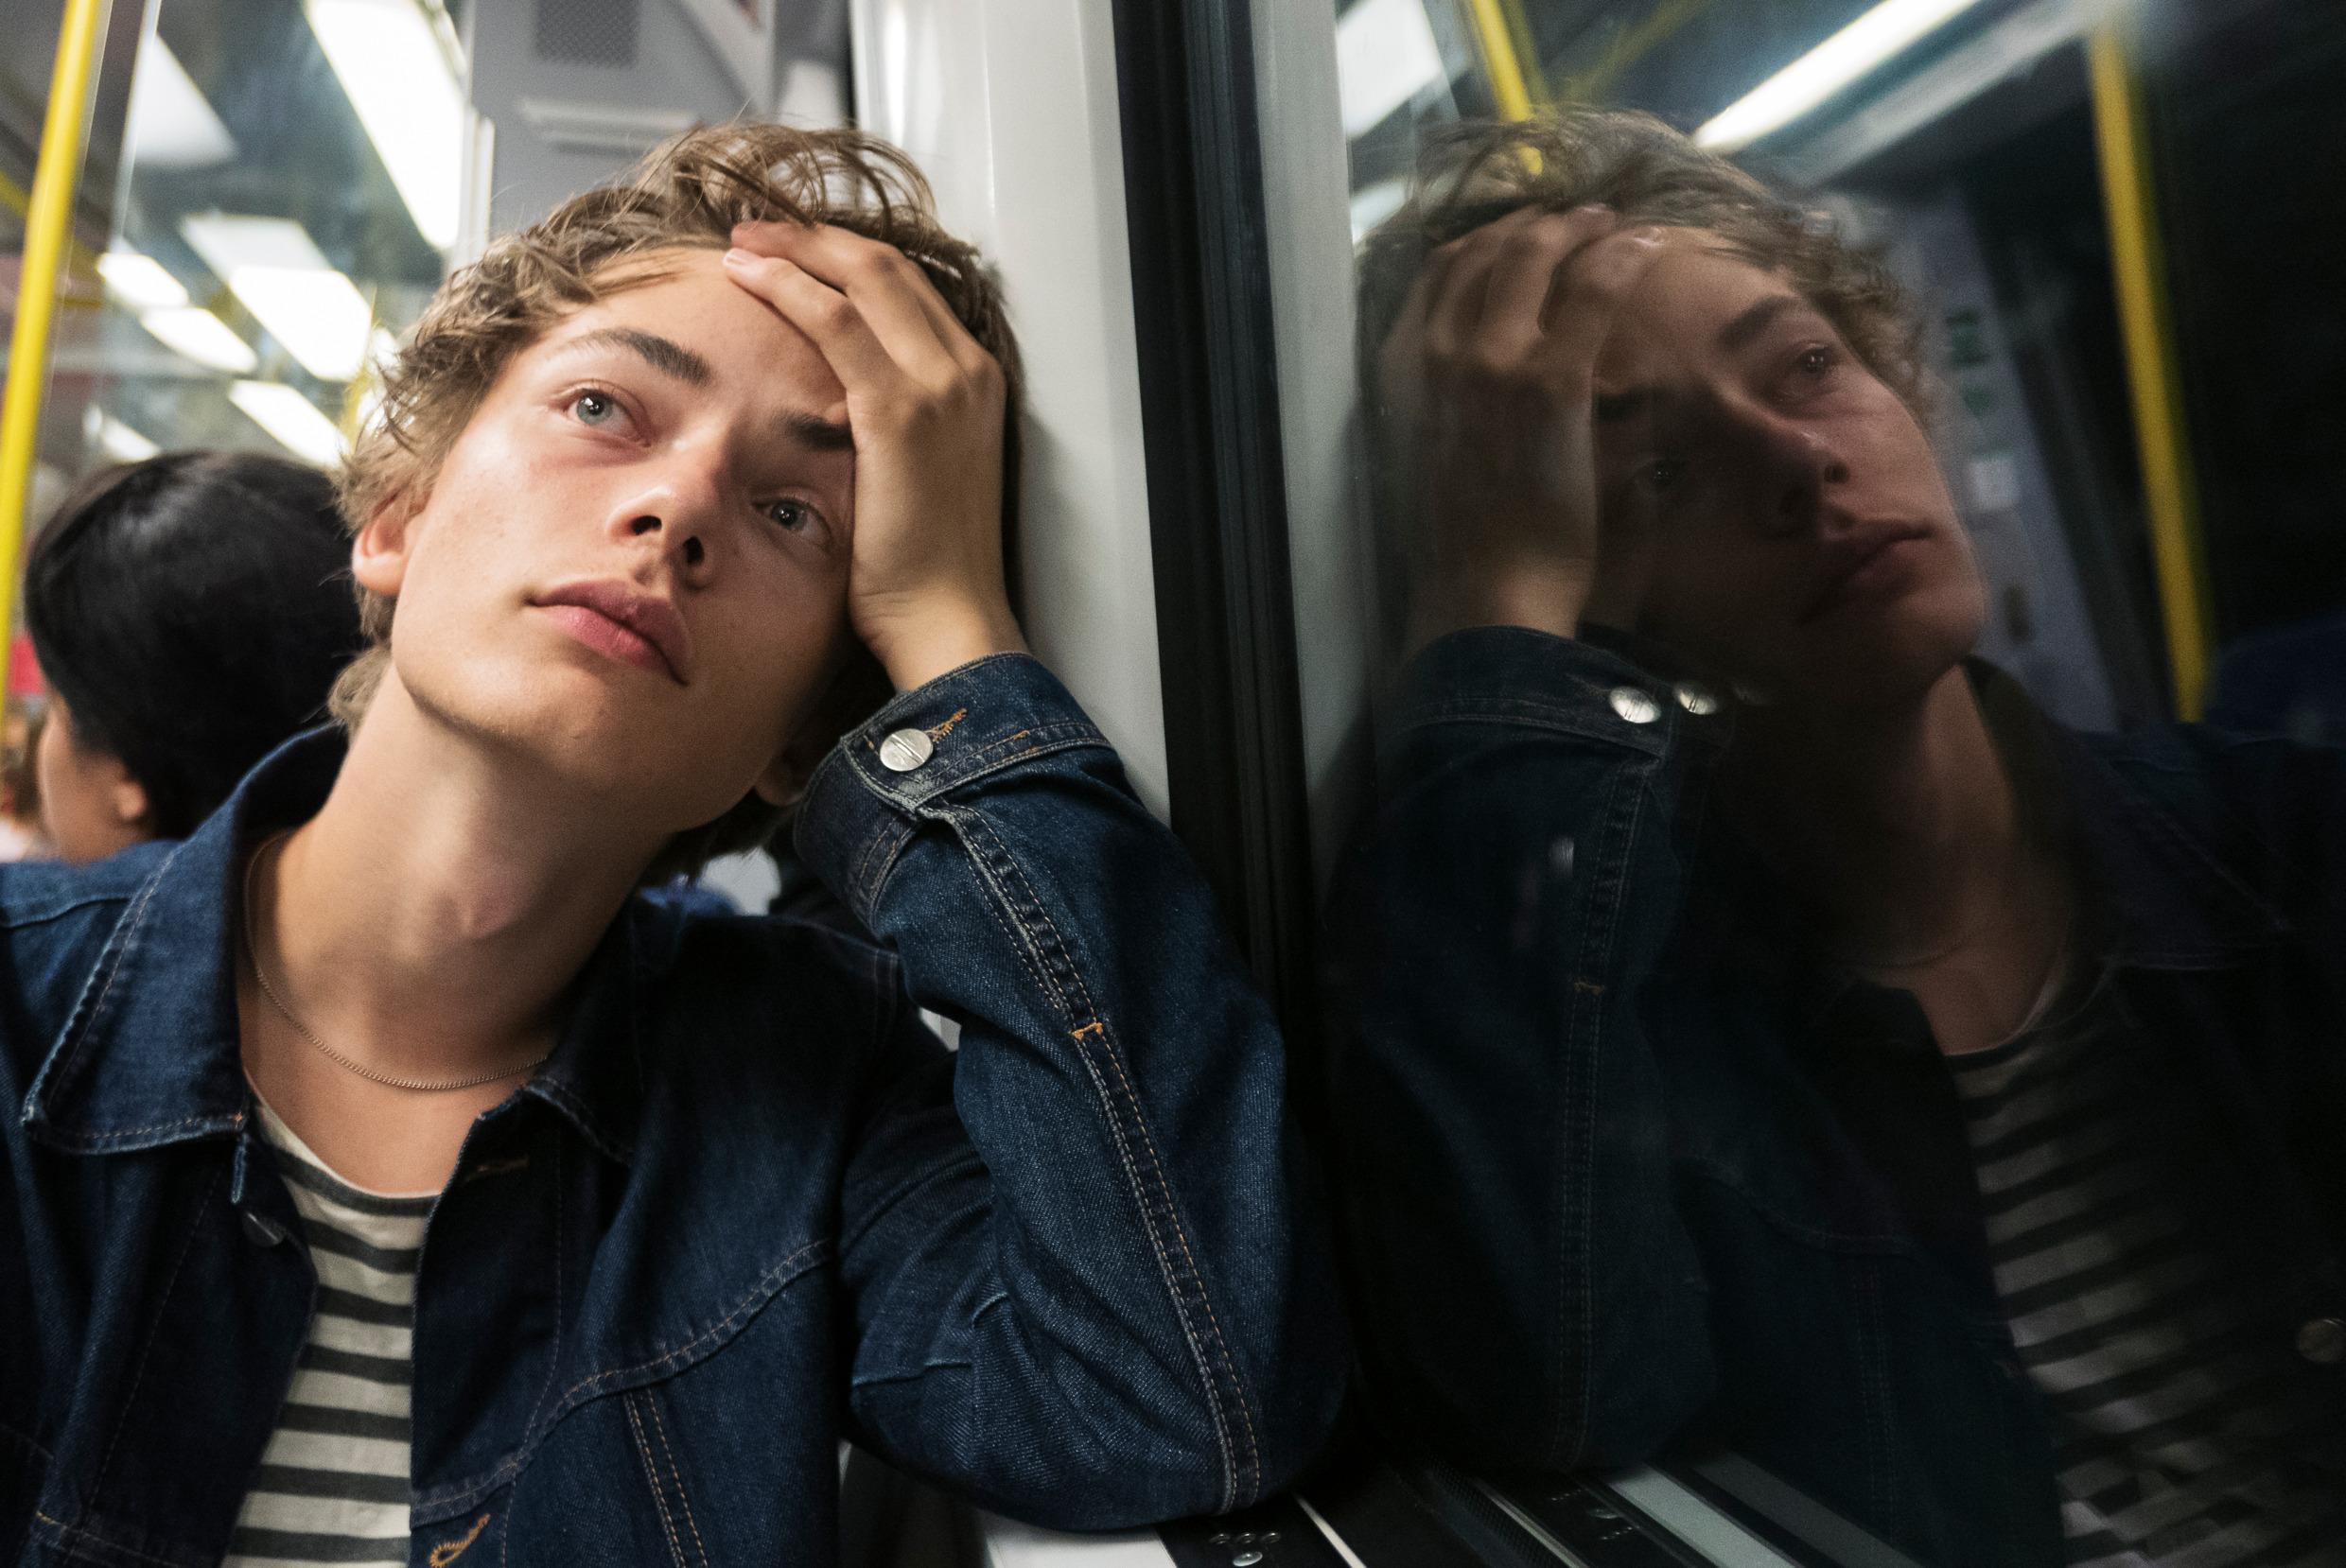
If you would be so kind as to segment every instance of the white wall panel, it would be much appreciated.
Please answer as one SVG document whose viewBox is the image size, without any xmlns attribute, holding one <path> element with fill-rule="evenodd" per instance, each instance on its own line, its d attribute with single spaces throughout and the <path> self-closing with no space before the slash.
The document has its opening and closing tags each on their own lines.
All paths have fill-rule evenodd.
<svg viewBox="0 0 2346 1568">
<path fill-rule="evenodd" d="M 982 246 L 999 268 L 1025 359 L 1029 392 L 1024 435 L 1021 584 L 1030 642 L 1110 736 L 1148 807 L 1165 814 L 1167 784 L 1113 41 L 1109 7 L 1099 0 L 851 0 L 850 31 L 858 117 L 867 128 L 905 147 L 934 182 L 945 224 Z"/>
</svg>

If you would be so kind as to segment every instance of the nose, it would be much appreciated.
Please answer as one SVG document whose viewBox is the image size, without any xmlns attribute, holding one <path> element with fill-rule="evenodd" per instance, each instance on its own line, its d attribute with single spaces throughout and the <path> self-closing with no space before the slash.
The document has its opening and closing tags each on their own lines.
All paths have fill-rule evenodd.
<svg viewBox="0 0 2346 1568">
<path fill-rule="evenodd" d="M 1744 414 L 1756 466 L 1754 496 L 1759 528 L 1767 534 L 1788 534 L 1815 530 L 1831 500 L 1834 490 L 1851 480 L 1850 465 L 1830 438 L 1811 426 L 1784 418 L 1769 409 L 1751 409 Z"/>
<path fill-rule="evenodd" d="M 610 528 L 618 538 L 648 547 L 668 559 L 681 580 L 702 582 L 716 568 L 725 481 L 706 465 L 680 458 L 671 462 L 623 497 L 612 514 Z"/>
</svg>

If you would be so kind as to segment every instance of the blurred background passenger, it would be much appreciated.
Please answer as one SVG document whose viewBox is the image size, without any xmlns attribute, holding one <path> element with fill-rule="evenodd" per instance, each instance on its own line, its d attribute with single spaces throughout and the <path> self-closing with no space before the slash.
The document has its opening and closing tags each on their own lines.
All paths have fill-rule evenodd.
<svg viewBox="0 0 2346 1568">
<path fill-rule="evenodd" d="M 328 688 L 361 643 L 356 602 L 347 579 L 348 546 L 328 477 L 304 465 L 258 454 L 181 451 L 96 472 L 62 504 L 31 549 L 23 594 L 27 628 L 52 699 L 37 749 L 37 789 L 44 826 L 63 860 L 86 862 L 148 839 L 184 836 L 220 803 L 253 764 L 295 732 L 324 718 Z"/>
</svg>

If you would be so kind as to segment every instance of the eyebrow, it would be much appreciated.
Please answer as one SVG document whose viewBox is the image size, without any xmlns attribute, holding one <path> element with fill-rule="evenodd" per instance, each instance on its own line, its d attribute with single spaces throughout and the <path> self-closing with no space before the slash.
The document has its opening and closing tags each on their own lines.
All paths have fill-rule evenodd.
<svg viewBox="0 0 2346 1568">
<path fill-rule="evenodd" d="M 806 448 L 817 452 L 852 451 L 855 444 L 848 424 L 826 420 L 811 413 L 794 412 L 779 421 L 783 433 Z"/>
<path fill-rule="evenodd" d="M 626 326 L 607 326 L 582 334 L 564 346 L 564 352 L 604 347 L 618 347 L 629 350 L 657 371 L 694 388 L 708 387 L 715 379 L 713 369 L 702 356 L 664 337 Z"/>
<path fill-rule="evenodd" d="M 1717 346 L 1724 351 L 1733 352 L 1749 345 L 1779 316 L 1790 310 L 1812 308 L 1808 301 L 1796 294 L 1782 293 L 1767 296 L 1741 312 L 1723 328 L 1717 337 Z"/>
<path fill-rule="evenodd" d="M 608 326 L 586 332 L 563 346 L 562 353 L 606 347 L 621 347 L 632 352 L 655 369 L 695 389 L 708 387 L 716 379 L 713 369 L 704 357 L 669 339 L 633 327 Z M 793 412 L 778 422 L 782 435 L 815 452 L 852 451 L 854 444 L 849 426 L 805 412 Z"/>
</svg>

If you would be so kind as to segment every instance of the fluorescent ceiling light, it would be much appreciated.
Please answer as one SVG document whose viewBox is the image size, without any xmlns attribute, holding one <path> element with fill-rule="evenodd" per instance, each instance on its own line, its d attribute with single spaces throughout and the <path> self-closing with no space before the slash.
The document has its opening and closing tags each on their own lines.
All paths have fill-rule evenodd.
<svg viewBox="0 0 2346 1568">
<path fill-rule="evenodd" d="M 120 462 L 140 462 L 160 455 L 161 447 L 143 434 L 114 417 L 93 406 L 85 422 L 89 437 L 110 461 Z"/>
<path fill-rule="evenodd" d="M 437 250 L 447 251 L 459 235 L 465 101 L 421 0 L 306 0 L 307 18 L 325 56 L 424 238 Z"/>
<path fill-rule="evenodd" d="M 229 399 L 251 419 L 288 450 L 312 464 L 324 467 L 337 463 L 343 455 L 343 441 L 334 423 L 296 389 L 281 384 L 239 379 L 229 387 Z"/>
<path fill-rule="evenodd" d="M 108 288 L 129 308 L 140 310 L 180 307 L 190 304 L 186 289 L 177 278 L 152 258 L 135 251 L 113 250 L 99 255 L 96 264 Z"/>
<path fill-rule="evenodd" d="M 1374 183 L 1352 194 L 1349 206 L 1353 240 L 1357 245 L 1374 229 L 1399 209 L 1408 196 L 1408 184 L 1405 179 L 1395 178 Z"/>
<path fill-rule="evenodd" d="M 302 226 L 282 218 L 212 215 L 187 218 L 182 231 L 190 244 L 268 332 L 309 372 L 323 380 L 348 381 L 360 374 L 374 327 L 371 306 L 347 276 L 332 267 Z"/>
<path fill-rule="evenodd" d="M 139 316 L 140 322 L 150 334 L 177 353 L 208 368 L 233 374 L 250 374 L 258 363 L 254 349 L 213 313 L 195 306 L 147 310 Z"/>
<path fill-rule="evenodd" d="M 1337 23 L 1338 71 L 1341 119 L 1346 138 L 1357 138 L 1429 84 L 1444 78 L 1444 63 L 1422 0 L 1358 0 Z"/>
<path fill-rule="evenodd" d="M 212 166 L 234 161 L 237 154 L 236 144 L 188 73 L 157 34 L 149 33 L 139 50 L 133 71 L 126 137 L 133 166 L 179 169 Z"/>
<path fill-rule="evenodd" d="M 1883 0 L 1696 130 L 1697 144 L 1723 151 L 1734 151 L 1796 119 L 1973 5 L 1977 0 Z"/>
</svg>

